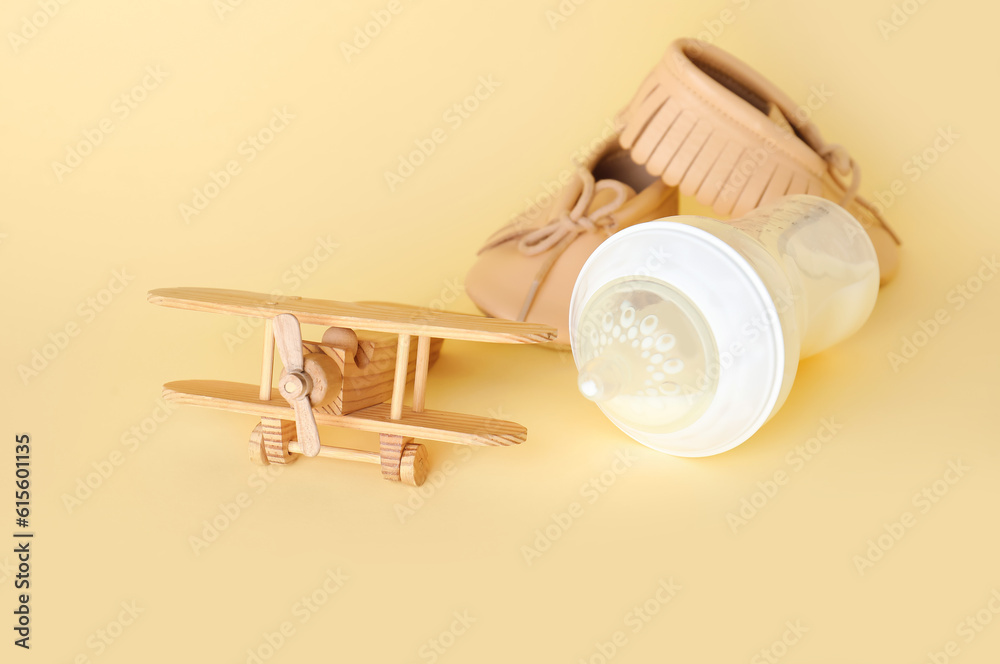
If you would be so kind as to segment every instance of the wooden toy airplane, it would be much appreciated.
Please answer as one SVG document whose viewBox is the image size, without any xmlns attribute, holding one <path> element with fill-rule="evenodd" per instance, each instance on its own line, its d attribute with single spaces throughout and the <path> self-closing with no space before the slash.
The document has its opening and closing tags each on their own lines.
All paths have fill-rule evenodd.
<svg viewBox="0 0 1000 664">
<path fill-rule="evenodd" d="M 379 464 L 383 478 L 419 487 L 429 471 L 426 446 L 413 442 L 415 438 L 470 445 L 505 446 L 524 442 L 527 430 L 519 424 L 467 414 L 424 410 L 428 368 L 437 360 L 443 339 L 524 344 L 554 340 L 556 330 L 545 325 L 522 323 L 392 304 L 348 303 L 220 289 L 174 288 L 149 291 L 149 302 L 175 308 L 264 318 L 266 322 L 260 385 L 208 380 L 181 381 L 164 384 L 163 396 L 169 402 L 202 406 L 253 415 L 261 419 L 250 435 L 249 459 L 258 464 L 288 464 L 305 455 Z M 320 444 L 318 424 L 379 433 L 379 453 Z M 328 325 L 320 342 L 303 341 L 300 324 Z M 276 389 L 272 389 L 275 344 L 284 367 Z M 413 382 L 412 405 L 403 405 L 407 382 Z M 411 353 L 411 338 L 417 338 L 415 355 Z"/>
</svg>

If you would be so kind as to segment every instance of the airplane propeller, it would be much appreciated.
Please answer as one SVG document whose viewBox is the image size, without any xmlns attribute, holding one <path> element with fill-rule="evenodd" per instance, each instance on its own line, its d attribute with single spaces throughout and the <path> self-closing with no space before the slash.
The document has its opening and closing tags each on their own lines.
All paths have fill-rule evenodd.
<svg viewBox="0 0 1000 664">
<path fill-rule="evenodd" d="M 310 397 L 313 387 L 313 382 L 310 376 L 305 372 L 301 330 L 298 319 L 293 314 L 279 314 L 273 318 L 273 330 L 277 348 L 285 370 L 279 379 L 278 390 L 294 409 L 295 415 L 297 439 L 305 456 L 314 457 L 320 453 L 321 447 L 317 425 L 313 413 Z"/>
</svg>

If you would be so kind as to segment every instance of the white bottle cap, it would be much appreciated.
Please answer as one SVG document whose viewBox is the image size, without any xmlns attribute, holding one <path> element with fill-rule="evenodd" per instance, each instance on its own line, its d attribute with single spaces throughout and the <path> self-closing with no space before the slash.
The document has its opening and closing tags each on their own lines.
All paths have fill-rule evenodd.
<svg viewBox="0 0 1000 664">
<path fill-rule="evenodd" d="M 778 401 L 786 366 L 786 341 L 774 300 L 753 266 L 727 243 L 707 231 L 685 223 L 664 220 L 643 223 L 618 232 L 601 244 L 586 262 L 576 282 L 570 308 L 570 333 L 574 358 L 581 373 L 579 386 L 622 431 L 646 446 L 678 456 L 705 456 L 724 452 L 742 443 L 766 422 Z M 697 217 L 698 225 L 723 223 Z M 657 342 L 666 352 L 656 353 Z"/>
</svg>

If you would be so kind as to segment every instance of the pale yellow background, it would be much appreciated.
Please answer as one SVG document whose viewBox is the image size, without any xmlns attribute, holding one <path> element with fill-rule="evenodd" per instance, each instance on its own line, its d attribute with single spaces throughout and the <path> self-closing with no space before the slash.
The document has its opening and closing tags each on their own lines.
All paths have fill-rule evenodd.
<svg viewBox="0 0 1000 664">
<path fill-rule="evenodd" d="M 559 2 L 404 0 L 389 26 L 348 63 L 340 48 L 384 1 L 245 2 L 220 18 L 211 0 L 142 2 L 94 0 L 68 3 L 15 52 L 7 36 L 0 48 L 0 262 L 3 287 L 3 450 L 0 466 L 0 533 L 11 542 L 13 435 L 28 431 L 33 439 L 33 650 L 11 646 L 12 578 L 2 571 L 3 661 L 68 662 L 242 662 L 287 620 L 296 631 L 266 662 L 431 661 L 420 652 L 465 610 L 476 620 L 438 662 L 602 661 L 595 644 L 626 633 L 613 662 L 749 662 L 797 620 L 808 629 L 780 662 L 922 662 L 954 639 L 962 664 L 1000 659 L 1000 616 L 966 644 L 955 626 L 984 607 L 1000 584 L 998 405 L 1000 279 L 993 279 L 958 312 L 947 296 L 998 251 L 997 6 L 990 2 L 929 1 L 886 39 L 877 26 L 894 12 L 892 2 L 672 2 L 589 0 L 552 30 L 546 16 Z M 291 465 L 258 495 L 244 448 L 254 418 L 191 408 L 176 410 L 132 452 L 123 434 L 154 414 L 162 382 L 185 378 L 256 379 L 260 333 L 229 351 L 240 319 L 155 308 L 144 300 L 150 288 L 180 285 L 216 286 L 340 299 L 379 299 L 473 311 L 460 285 L 480 242 L 550 181 L 626 101 L 672 39 L 713 28 L 719 44 L 745 58 L 802 103 L 821 85 L 833 95 L 813 115 L 829 139 L 844 143 L 864 168 L 864 191 L 886 190 L 897 178 L 907 188 L 887 213 L 906 243 L 899 278 L 882 292 L 871 320 L 855 338 L 803 364 L 784 409 L 750 441 L 724 456 L 686 461 L 649 451 L 626 438 L 576 393 L 569 358 L 537 348 L 448 343 L 430 379 L 429 407 L 511 418 L 529 427 L 526 445 L 465 453 L 429 442 L 438 483 L 423 493 L 381 481 L 374 467 L 319 460 Z M 446 128 L 447 141 L 392 193 L 382 175 L 436 127 Z M 178 207 L 232 158 L 243 170 L 206 210 L 185 224 Z M 736 534 L 726 518 L 780 469 L 791 480 Z M 917 522 L 874 566 L 859 575 L 854 559 L 907 511 Z M 60 183 L 51 165 L 109 116 L 115 129 Z M 26 386 L 16 370 L 72 321 L 82 331 Z M 950 319 L 912 360 L 894 370 L 887 357 L 941 308 Z M 189 540 L 243 491 L 253 502 L 198 556 Z M 584 512 L 541 557 L 527 564 L 522 549 L 575 502 Z M 240 143 L 266 125 L 277 107 L 296 117 L 252 163 L 239 152 Z M 838 435 L 796 473 L 785 457 L 816 433 L 824 417 L 843 424 Z M 501 84 L 459 128 L 443 122 L 446 109 L 473 92 L 481 75 Z M 959 460 L 971 469 L 925 514 L 911 498 Z M 292 611 L 337 568 L 351 578 L 303 625 Z M 960 137 L 915 183 L 904 166 L 949 126 Z M 122 461 L 83 504 L 68 510 L 63 497 L 115 451 Z M 141 82 L 147 65 L 169 74 L 124 120 L 112 111 L 115 100 Z M 123 268 L 135 278 L 89 323 L 77 309 Z M 625 621 L 670 578 L 682 588 L 637 634 Z M 94 640 L 131 600 L 145 611 L 103 653 Z M 299 285 L 284 277 L 327 237 L 339 248 Z M 620 452 L 636 459 L 593 504 L 580 488 L 610 469 Z M 39 6 L 32 0 L 8 0 L 0 13 L 1 33 L 17 32 Z M 373 448 L 373 438 L 324 429 L 329 440 Z M 420 508 L 403 520 L 398 511 L 408 500 Z"/>
</svg>

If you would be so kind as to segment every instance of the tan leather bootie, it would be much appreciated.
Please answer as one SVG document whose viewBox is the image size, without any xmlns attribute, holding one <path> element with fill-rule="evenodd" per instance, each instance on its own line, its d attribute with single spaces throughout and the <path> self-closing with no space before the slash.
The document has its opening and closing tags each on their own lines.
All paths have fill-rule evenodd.
<svg viewBox="0 0 1000 664">
<path fill-rule="evenodd" d="M 899 240 L 873 205 L 857 194 L 861 168 L 840 145 L 826 143 L 806 112 L 773 84 L 743 62 L 719 48 L 694 39 L 680 39 L 674 42 L 641 86 L 621 117 L 624 122 L 620 143 L 647 171 L 723 216 L 739 217 L 786 194 L 806 193 L 826 197 L 850 211 L 866 229 L 878 253 L 882 284 L 890 280 L 897 269 Z"/>
<path fill-rule="evenodd" d="M 633 162 L 628 153 L 618 146 L 619 138 L 616 134 L 605 142 L 578 170 L 575 176 L 534 221 L 525 213 L 493 235 L 479 253 L 479 258 L 466 277 L 466 293 L 485 314 L 506 319 L 544 323 L 560 330 L 555 345 L 568 347 L 569 302 L 575 281 L 585 261 L 599 244 L 614 232 L 637 223 L 677 214 L 677 191 Z"/>
</svg>

